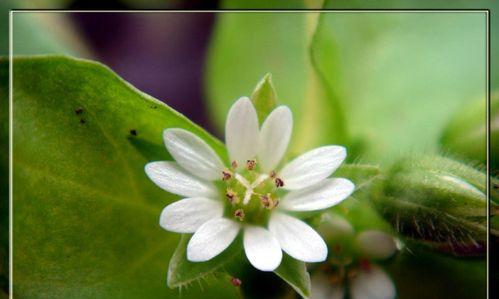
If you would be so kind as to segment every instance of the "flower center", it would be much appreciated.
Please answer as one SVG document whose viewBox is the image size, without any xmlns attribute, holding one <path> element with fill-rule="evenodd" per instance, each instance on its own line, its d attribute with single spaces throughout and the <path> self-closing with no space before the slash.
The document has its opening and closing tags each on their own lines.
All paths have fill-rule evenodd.
<svg viewBox="0 0 499 299">
<path fill-rule="evenodd" d="M 222 171 L 221 179 L 222 183 L 220 186 L 225 198 L 225 217 L 234 219 L 238 221 L 261 225 L 266 225 L 271 211 L 278 206 L 281 193 L 281 189 L 284 185 L 284 181 L 278 177 L 275 171 L 268 173 L 262 173 L 256 159 L 246 161 L 245 165 L 239 165 L 235 160 L 231 164 L 231 168 Z"/>
</svg>

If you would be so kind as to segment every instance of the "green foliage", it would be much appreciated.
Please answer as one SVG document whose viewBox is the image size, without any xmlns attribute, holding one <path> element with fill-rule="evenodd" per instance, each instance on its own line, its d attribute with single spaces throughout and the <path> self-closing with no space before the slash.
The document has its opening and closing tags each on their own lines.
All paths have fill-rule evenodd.
<svg viewBox="0 0 499 299">
<path fill-rule="evenodd" d="M 453 257 L 439 254 L 419 247 L 409 242 L 406 245 L 408 249 L 401 252 L 393 259 L 386 264 L 386 268 L 389 272 L 397 288 L 397 298 L 409 299 L 432 298 L 481 298 L 486 297 L 487 286 L 486 281 L 486 259 L 457 259 Z"/>
<path fill-rule="evenodd" d="M 163 206 L 178 198 L 158 188 L 144 175 L 143 167 L 148 161 L 170 158 L 162 145 L 162 130 L 171 127 L 181 127 L 193 132 L 209 143 L 219 155 L 226 156 L 223 145 L 187 119 L 167 106 L 137 90 L 100 64 L 62 57 L 35 57 L 14 59 L 14 178 L 14 263 L 14 292 L 16 297 L 43 298 L 156 298 L 178 295 L 178 291 L 166 288 L 167 265 L 178 237 L 159 228 L 158 219 Z M 231 298 L 236 295 L 231 284 L 215 282 L 213 287 L 202 292 L 196 286 L 183 293 L 184 298 L 215 297 Z M 5 81 L 5 59 L 1 63 L 2 85 Z M 2 92 L 8 89 L 3 84 Z"/>
<path fill-rule="evenodd" d="M 311 46 L 315 64 L 328 88 L 335 92 L 330 105 L 343 107 L 351 140 L 349 147 L 353 147 L 354 155 L 363 155 L 366 161 L 389 162 L 410 151 L 436 152 L 437 148 L 441 131 L 450 116 L 464 103 L 472 98 L 485 98 L 485 63 L 485 16 L 481 13 L 462 14 L 458 13 L 436 14 L 422 13 L 389 14 L 376 12 L 357 14 L 331 12 L 321 14 L 316 33 Z M 459 45 L 475 45 L 470 48 Z"/>
<path fill-rule="evenodd" d="M 487 130 L 487 122 L 486 118 L 487 108 L 487 102 L 486 98 L 476 99 L 476 100 L 465 106 L 456 113 L 447 125 L 442 135 L 440 142 L 444 151 L 449 152 L 457 156 L 484 166 L 486 165 L 487 141 L 486 142 Z M 493 123 L 493 119 L 499 117 L 499 99 L 491 101 L 491 123 Z M 494 127 L 491 125 L 491 134 L 494 134 Z"/>
<path fill-rule="evenodd" d="M 168 272 L 168 286 L 172 288 L 182 287 L 211 275 L 215 275 L 220 272 L 225 272 L 224 266 L 232 261 L 237 256 L 243 254 L 241 246 L 242 242 L 241 238 L 236 239 L 231 246 L 218 256 L 213 259 L 206 262 L 191 262 L 187 260 L 187 246 L 190 236 L 188 235 L 182 235 L 180 242 L 170 261 Z"/>
<path fill-rule="evenodd" d="M 308 298 L 310 295 L 311 286 L 310 283 L 310 276 L 307 270 L 304 262 L 298 261 L 292 258 L 286 254 L 283 254 L 283 258 L 281 264 L 274 272 L 285 281 L 292 286 L 294 290 L 304 298 Z"/>
</svg>

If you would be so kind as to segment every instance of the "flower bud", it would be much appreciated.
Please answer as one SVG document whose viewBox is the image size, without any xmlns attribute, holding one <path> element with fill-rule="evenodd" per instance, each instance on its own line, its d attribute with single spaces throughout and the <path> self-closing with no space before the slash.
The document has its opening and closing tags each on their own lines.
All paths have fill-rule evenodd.
<svg viewBox="0 0 499 299">
<path fill-rule="evenodd" d="M 470 166 L 447 158 L 436 156 L 409 157 L 400 160 L 392 166 L 384 180 L 380 181 L 373 191 L 372 198 L 377 208 L 383 215 L 399 232 L 403 236 L 429 246 L 439 251 L 461 256 L 472 256 L 484 254 L 486 249 L 487 219 L 486 175 Z"/>
<path fill-rule="evenodd" d="M 274 86 L 272 82 L 272 77 L 270 73 L 267 73 L 256 86 L 251 96 L 251 99 L 256 109 L 260 123 L 262 123 L 271 111 L 275 108 L 277 101 L 277 97 L 276 92 Z"/>
</svg>

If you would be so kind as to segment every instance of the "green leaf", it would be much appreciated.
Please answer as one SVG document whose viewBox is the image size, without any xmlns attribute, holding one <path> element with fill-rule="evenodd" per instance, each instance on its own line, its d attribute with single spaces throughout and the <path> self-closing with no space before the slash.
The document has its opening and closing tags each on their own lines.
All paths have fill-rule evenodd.
<svg viewBox="0 0 499 299">
<path fill-rule="evenodd" d="M 272 78 L 270 72 L 262 78 L 255 88 L 251 96 L 251 100 L 256 109 L 258 116 L 259 122 L 261 125 L 268 115 L 275 107 L 277 103 L 277 97 L 276 92 L 274 86 L 272 82 Z"/>
<path fill-rule="evenodd" d="M 182 235 L 180 242 L 170 261 L 168 272 L 168 286 L 172 288 L 181 287 L 188 285 L 197 280 L 205 278 L 209 275 L 213 275 L 217 272 L 223 271 L 223 267 L 230 262 L 237 256 L 242 255 L 242 246 L 241 248 L 242 241 L 239 237 L 233 242 L 231 246 L 218 256 L 206 262 L 191 262 L 187 260 L 187 245 L 191 235 Z"/>
<path fill-rule="evenodd" d="M 310 296 L 311 288 L 310 276 L 307 271 L 305 263 L 294 259 L 287 255 L 288 254 L 283 254 L 283 258 L 280 265 L 274 272 L 285 281 L 299 294 L 304 298 L 308 298 Z"/>
<path fill-rule="evenodd" d="M 486 34 L 484 25 L 485 17 L 483 13 L 462 14 L 458 13 L 439 14 L 417 13 L 400 14 L 371 12 L 356 14 L 330 12 L 321 14 L 312 46 L 313 59 L 325 82 L 334 92 L 344 109 L 352 142 L 348 146 L 355 145 L 355 155 L 363 154 L 366 161 L 389 162 L 409 151 L 420 152 L 436 152 L 441 131 L 451 115 L 471 99 L 485 97 L 485 44 Z M 333 1 L 329 1 L 327 5 L 333 5 Z"/>
<path fill-rule="evenodd" d="M 64 57 L 20 57 L 14 60 L 13 187 L 14 211 L 14 291 L 16 297 L 37 298 L 153 298 L 178 296 L 178 291 L 169 289 L 166 282 L 168 262 L 178 241 L 178 235 L 162 230 L 158 224 L 159 215 L 164 206 L 179 198 L 159 189 L 144 174 L 144 164 L 155 159 L 170 159 L 162 144 L 162 132 L 165 128 L 178 127 L 191 131 L 202 138 L 222 157 L 227 154 L 223 144 L 171 108 L 134 88 L 107 68 L 97 63 Z M 237 295 L 229 283 L 217 281 L 203 291 L 196 287 L 184 290 L 183 298 L 232 298 Z M 7 90 L 5 77 L 7 73 L 2 71 L 2 90 Z M 0 64 L 3 70 L 8 62 L 2 60 Z"/>
</svg>

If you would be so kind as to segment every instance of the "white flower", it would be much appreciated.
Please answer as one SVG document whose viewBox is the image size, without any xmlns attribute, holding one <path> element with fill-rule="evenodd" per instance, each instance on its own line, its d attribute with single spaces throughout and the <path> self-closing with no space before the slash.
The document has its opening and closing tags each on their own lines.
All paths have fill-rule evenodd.
<svg viewBox="0 0 499 299">
<path fill-rule="evenodd" d="M 381 231 L 375 230 L 369 230 L 356 234 L 350 224 L 345 220 L 335 216 L 333 225 L 337 228 L 334 232 L 354 235 L 353 239 L 354 245 L 361 257 L 357 262 L 345 257 L 339 260 L 330 259 L 329 264 L 322 265 L 312 276 L 312 288 L 311 299 L 341 299 L 345 298 L 346 288 L 348 285 L 350 298 L 355 299 L 393 299 L 396 295 L 396 290 L 393 282 L 386 272 L 379 266 L 372 262 L 389 258 L 397 251 L 397 247 L 394 238 L 390 235 Z"/>
<path fill-rule="evenodd" d="M 231 107 L 226 122 L 226 144 L 231 163 L 227 167 L 212 149 L 200 138 L 185 130 L 176 128 L 164 130 L 164 140 L 166 147 L 176 162 L 164 161 L 147 163 L 145 170 L 150 179 L 162 189 L 187 198 L 171 204 L 164 209 L 160 217 L 160 225 L 167 230 L 180 233 L 194 233 L 188 244 L 186 257 L 191 261 L 198 262 L 210 260 L 226 249 L 243 229 L 243 243 L 246 256 L 253 266 L 263 271 L 272 271 L 278 267 L 282 258 L 282 250 L 294 258 L 306 262 L 320 262 L 327 258 L 327 246 L 319 234 L 303 221 L 287 215 L 285 211 L 309 211 L 328 208 L 348 197 L 354 190 L 354 183 L 342 178 L 328 178 L 339 166 L 346 157 L 346 149 L 340 146 L 326 146 L 314 149 L 296 158 L 282 168 L 278 167 L 290 140 L 292 129 L 292 113 L 286 106 L 280 106 L 273 110 L 259 130 L 256 111 L 249 99 L 244 96 Z"/>
</svg>

